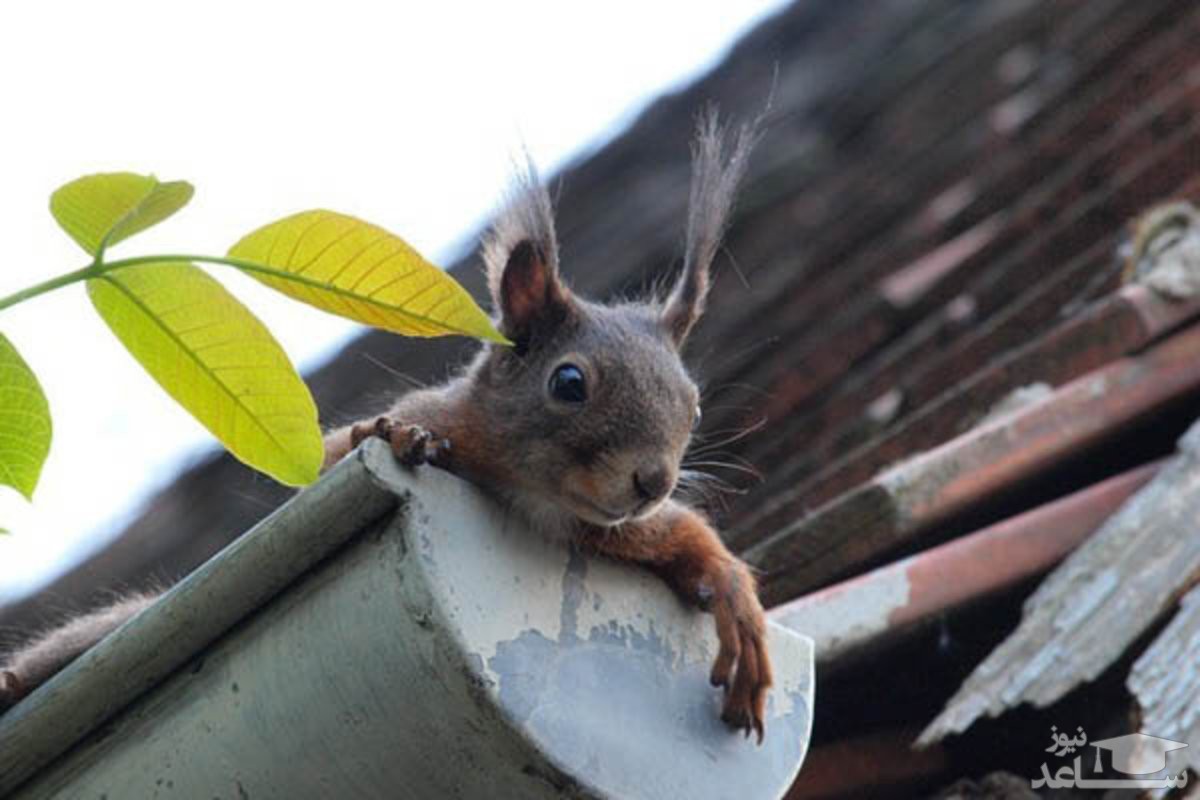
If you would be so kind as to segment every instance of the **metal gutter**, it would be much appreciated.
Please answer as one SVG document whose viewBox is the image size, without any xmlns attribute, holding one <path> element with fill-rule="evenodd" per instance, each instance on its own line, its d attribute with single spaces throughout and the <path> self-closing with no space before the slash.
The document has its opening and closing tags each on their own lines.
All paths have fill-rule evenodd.
<svg viewBox="0 0 1200 800">
<path fill-rule="evenodd" d="M 10 791 L 148 689 L 195 656 L 225 632 L 374 520 L 396 508 L 397 498 L 371 477 L 359 454 L 340 465 L 316 485 L 281 508 L 174 587 L 157 605 L 135 618 L 0 718 L 0 797 Z"/>
<path fill-rule="evenodd" d="M 683 606 L 661 582 L 645 572 L 574 551 L 564 542 L 533 537 L 468 485 L 439 470 L 403 471 L 380 443 L 371 442 L 0 719 L 0 794 L 15 797 L 414 797 L 780 797 L 793 782 L 808 745 L 813 697 L 812 642 L 775 626 L 770 629 L 776 672 L 763 747 L 731 732 L 718 721 L 719 695 L 706 681 L 716 646 L 710 618 Z"/>
</svg>

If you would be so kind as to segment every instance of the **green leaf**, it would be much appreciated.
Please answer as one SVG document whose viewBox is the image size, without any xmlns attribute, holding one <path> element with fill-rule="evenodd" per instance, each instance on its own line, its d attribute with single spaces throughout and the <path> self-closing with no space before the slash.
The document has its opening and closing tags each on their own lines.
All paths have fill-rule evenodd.
<svg viewBox="0 0 1200 800">
<path fill-rule="evenodd" d="M 323 459 L 323 449 L 316 408 L 308 389 L 273 336 L 255 316 L 215 280 L 194 265 L 179 263 L 156 263 L 110 271 L 88 281 L 88 294 L 100 315 L 134 357 L 165 390 L 212 433 L 238 459 L 288 485 L 304 485 L 316 479 Z"/>
<path fill-rule="evenodd" d="M 52 432 L 48 403 L 35 375 L 8 339 L 0 333 L 0 484 L 11 486 L 27 498 L 31 499 L 50 447 Z"/>
<path fill-rule="evenodd" d="M 193 195 L 193 186 L 183 181 L 161 183 L 155 177 L 126 173 L 104 173 L 82 177 L 61 187 L 52 194 L 50 204 L 51 212 L 62 228 L 89 254 L 98 258 L 106 248 L 167 218 L 186 205 Z"/>
<path fill-rule="evenodd" d="M 368 222 L 330 211 L 317 210 L 299 213 L 259 229 L 240 240 L 229 252 L 230 257 L 272 269 L 247 271 L 263 283 L 291 297 L 337 315 L 410 337 L 462 334 L 502 343 L 509 342 L 496 330 L 485 313 L 453 278 L 426 260 L 402 239 Z"/>
</svg>

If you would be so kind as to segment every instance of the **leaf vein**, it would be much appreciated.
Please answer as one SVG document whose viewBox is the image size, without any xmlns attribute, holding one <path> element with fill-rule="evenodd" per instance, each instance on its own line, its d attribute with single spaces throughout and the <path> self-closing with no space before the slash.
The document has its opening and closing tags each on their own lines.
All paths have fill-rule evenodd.
<svg viewBox="0 0 1200 800">
<path fill-rule="evenodd" d="M 171 329 L 155 316 L 151 309 L 144 305 L 139 298 L 126 287 L 112 279 L 107 275 L 100 275 L 97 279 L 107 282 L 115 287 L 122 293 L 158 327 L 195 366 L 215 384 L 249 417 L 279 451 L 287 455 L 289 450 L 276 438 L 273 432 L 262 425 L 259 425 L 250 411 L 223 381 L 219 380 L 203 361 L 196 356 L 175 334 Z M 235 426 L 238 415 L 234 414 Z"/>
<path fill-rule="evenodd" d="M 326 215 L 318 213 L 313 221 L 301 231 L 293 245 L 292 250 L 287 259 L 283 264 L 290 270 L 299 249 L 302 243 L 307 236 L 327 219 Z"/>
<path fill-rule="evenodd" d="M 386 231 L 381 231 L 380 236 L 365 246 L 349 260 L 338 269 L 333 275 L 327 279 L 330 284 L 336 285 L 338 281 L 355 262 L 365 253 L 382 241 L 387 241 L 394 238 Z M 391 258 L 395 251 L 387 253 L 378 261 L 367 268 L 366 272 L 371 273 L 381 264 Z"/>
<path fill-rule="evenodd" d="M 338 244 L 358 232 L 353 226 L 348 226 L 347 230 L 335 237 L 315 254 L 308 262 L 293 270 L 296 275 L 303 275 L 310 268 L 326 255 L 330 250 Z"/>
</svg>

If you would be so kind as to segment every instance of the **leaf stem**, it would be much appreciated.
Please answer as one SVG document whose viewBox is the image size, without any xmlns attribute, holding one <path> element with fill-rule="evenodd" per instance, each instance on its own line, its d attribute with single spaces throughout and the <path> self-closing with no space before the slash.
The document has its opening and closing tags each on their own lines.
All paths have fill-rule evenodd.
<svg viewBox="0 0 1200 800">
<path fill-rule="evenodd" d="M 97 272 L 102 273 L 125 267 L 154 263 L 207 263 L 233 267 L 244 272 L 256 272 L 262 274 L 277 276 L 285 279 L 316 286 L 324 286 L 321 283 L 287 271 L 270 267 L 257 262 L 228 257 L 193 254 L 165 254 L 133 257 L 105 263 L 98 267 Z"/>
<path fill-rule="evenodd" d="M 0 310 L 2 310 L 37 296 L 85 279 L 94 273 L 95 268 L 92 264 L 88 266 L 68 273 L 63 274 L 0 299 Z"/>
<path fill-rule="evenodd" d="M 163 263 L 194 262 L 218 264 L 229 266 L 248 272 L 257 272 L 291 279 L 294 277 L 284 271 L 275 269 L 253 262 L 218 256 L 169 254 L 132 257 L 108 262 L 94 262 L 85 267 L 63 274 L 0 299 L 0 311 L 38 296 L 74 283 L 96 277 L 121 268 L 151 263 Z"/>
<path fill-rule="evenodd" d="M 0 310 L 49 291 L 80 281 L 98 277 L 122 268 L 155 263 L 203 263 L 230 266 L 242 272 L 274 277 L 283 281 L 304 286 L 386 308 L 390 311 L 400 310 L 357 295 L 352 292 L 297 273 L 238 258 L 192 254 L 165 254 L 132 257 L 108 262 L 95 263 L 87 267 L 63 275 L 4 298 L 0 299 Z M 425 322 L 433 321 L 409 312 L 402 312 L 415 319 Z M 511 344 L 505 339 L 492 340 L 504 344 Z"/>
</svg>

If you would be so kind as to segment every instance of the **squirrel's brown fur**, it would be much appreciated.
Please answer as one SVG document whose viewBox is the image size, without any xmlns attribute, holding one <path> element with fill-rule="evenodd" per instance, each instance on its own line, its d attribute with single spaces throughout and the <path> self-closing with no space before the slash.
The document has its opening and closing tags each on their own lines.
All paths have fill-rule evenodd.
<svg viewBox="0 0 1200 800">
<path fill-rule="evenodd" d="M 551 203 L 532 166 L 525 169 L 483 248 L 489 284 L 502 331 L 514 346 L 486 345 L 462 373 L 442 385 L 405 394 L 385 415 L 336 430 L 326 436 L 326 466 L 341 459 L 366 436 L 388 439 L 399 458 L 410 465 L 432 463 L 477 483 L 543 531 L 568 535 L 596 552 L 645 565 L 666 580 L 682 597 L 714 613 L 720 647 L 710 680 L 727 690 L 722 718 L 733 727 L 762 736 L 766 694 L 772 680 L 763 613 L 750 570 L 729 552 L 704 516 L 671 497 L 698 413 L 698 390 L 681 362 L 680 347 L 703 310 L 709 269 L 726 226 L 729 210 L 756 134 L 750 127 L 729 133 L 711 111 L 702 117 L 696 141 L 683 273 L 667 298 L 603 306 L 575 297 L 561 279 Z M 552 387 L 560 374 L 574 381 L 575 393 L 557 394 Z M 23 684 L 32 685 L 13 660 L 8 666 Z"/>
<path fill-rule="evenodd" d="M 703 309 L 710 267 L 756 132 L 747 127 L 729 134 L 711 112 L 702 118 L 696 144 L 683 273 L 666 299 L 601 306 L 575 297 L 561 280 L 550 200 L 531 168 L 526 172 L 484 247 L 490 287 L 503 332 L 516 344 L 511 348 L 487 345 L 462 374 L 448 383 L 404 396 L 382 417 L 342 428 L 328 436 L 327 457 L 335 462 L 366 436 L 383 435 L 403 461 L 433 463 L 477 482 L 545 531 L 566 533 L 597 552 L 647 565 L 686 598 L 713 611 L 721 644 L 711 681 L 728 689 L 723 718 L 733 726 L 762 735 L 766 692 L 772 681 L 763 617 L 752 572 L 729 552 L 701 514 L 670 498 L 698 411 L 698 393 L 681 360 L 679 349 Z M 582 403 L 563 403 L 547 389 L 556 370 L 568 364 L 581 370 L 589 393 Z"/>
<path fill-rule="evenodd" d="M 6 708 L 52 676 L 80 654 L 157 599 L 157 593 L 131 593 L 107 606 L 86 614 L 75 617 L 62 625 L 38 635 L 10 656 L 0 667 L 0 710 Z"/>
</svg>

